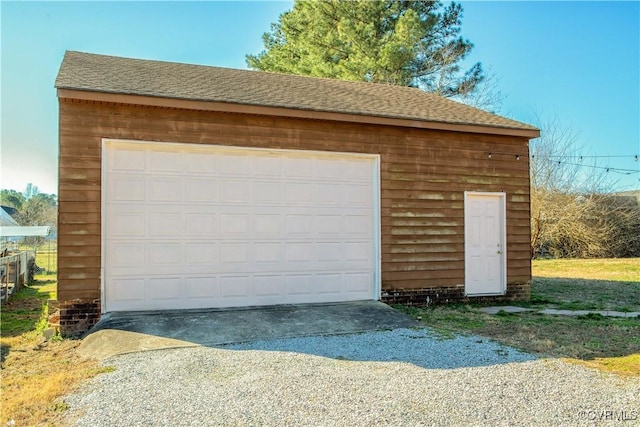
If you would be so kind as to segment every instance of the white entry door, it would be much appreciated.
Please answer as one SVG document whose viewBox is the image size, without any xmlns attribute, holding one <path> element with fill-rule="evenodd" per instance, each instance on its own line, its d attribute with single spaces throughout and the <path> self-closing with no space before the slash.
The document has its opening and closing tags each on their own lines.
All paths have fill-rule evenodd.
<svg viewBox="0 0 640 427">
<path fill-rule="evenodd" d="M 103 148 L 103 298 L 105 311 L 178 309 L 328 302 L 379 299 L 378 156 L 360 154 L 258 149 L 197 145 L 104 140 Z"/>
<path fill-rule="evenodd" d="M 465 293 L 470 296 L 493 295 L 501 295 L 505 294 L 506 272 L 506 210 L 505 193 L 487 193 L 465 192 Z"/>
</svg>

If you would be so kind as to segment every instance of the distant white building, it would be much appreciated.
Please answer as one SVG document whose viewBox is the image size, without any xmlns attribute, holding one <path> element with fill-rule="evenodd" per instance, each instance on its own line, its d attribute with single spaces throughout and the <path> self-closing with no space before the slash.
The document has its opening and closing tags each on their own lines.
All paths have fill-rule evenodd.
<svg viewBox="0 0 640 427">
<path fill-rule="evenodd" d="M 39 188 L 31 183 L 28 183 L 25 190 L 24 195 L 27 200 L 36 195 L 39 193 Z"/>
</svg>

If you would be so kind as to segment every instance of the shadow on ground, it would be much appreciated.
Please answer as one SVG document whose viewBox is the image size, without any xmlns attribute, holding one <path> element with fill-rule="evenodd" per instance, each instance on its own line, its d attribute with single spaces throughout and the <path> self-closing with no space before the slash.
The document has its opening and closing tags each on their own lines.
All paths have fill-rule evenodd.
<svg viewBox="0 0 640 427">
<path fill-rule="evenodd" d="M 546 304 L 564 309 L 575 310 L 605 310 L 628 311 L 640 311 L 640 280 L 634 281 L 620 281 L 555 277 L 534 277 L 531 284 L 532 298 L 532 304 Z"/>
<path fill-rule="evenodd" d="M 376 361 L 403 361 L 430 368 L 482 366 L 516 360 L 532 360 L 534 357 L 477 337 L 457 337 L 446 340 L 439 339 L 415 320 L 383 303 L 375 301 L 358 301 L 342 303 L 287 305 L 238 309 L 190 310 L 106 314 L 84 340 L 79 349 L 83 354 L 101 359 L 121 354 L 141 351 L 183 347 L 204 346 L 235 350 L 259 350 L 296 352 L 340 359 Z"/>
</svg>

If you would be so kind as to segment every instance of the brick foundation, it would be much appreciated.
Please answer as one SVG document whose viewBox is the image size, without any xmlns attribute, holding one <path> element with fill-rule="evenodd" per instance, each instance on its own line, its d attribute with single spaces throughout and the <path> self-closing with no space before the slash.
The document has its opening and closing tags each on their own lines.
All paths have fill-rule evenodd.
<svg viewBox="0 0 640 427">
<path fill-rule="evenodd" d="M 530 299 L 530 282 L 525 283 L 512 283 L 507 285 L 507 293 L 503 296 L 491 296 L 469 297 L 464 295 L 464 284 L 452 286 L 436 287 L 416 289 L 383 289 L 381 295 L 381 300 L 388 304 L 399 304 L 413 306 L 421 306 L 440 305 L 450 303 L 492 303 L 514 301 L 525 301 Z"/>
<path fill-rule="evenodd" d="M 62 336 L 79 337 L 88 331 L 91 327 L 97 323 L 101 315 L 101 304 L 100 299 L 85 300 L 75 299 L 77 300 L 59 301 L 59 318 L 60 332 Z"/>
<path fill-rule="evenodd" d="M 512 283 L 507 285 L 507 293 L 503 296 L 468 297 L 464 295 L 464 285 L 460 285 L 417 289 L 382 289 L 381 300 L 388 304 L 400 304 L 414 306 L 421 306 L 440 305 L 450 303 L 489 303 L 530 300 L 530 283 L 526 283 Z M 59 323 L 61 335 L 75 337 L 81 336 L 97 323 L 101 316 L 101 303 L 100 299 L 85 300 L 77 299 L 76 300 L 62 301 L 58 302 L 59 310 Z"/>
</svg>

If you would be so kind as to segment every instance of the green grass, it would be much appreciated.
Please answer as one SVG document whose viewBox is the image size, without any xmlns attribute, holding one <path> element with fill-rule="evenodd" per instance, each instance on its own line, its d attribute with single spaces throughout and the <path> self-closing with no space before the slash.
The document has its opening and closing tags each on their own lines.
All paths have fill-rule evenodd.
<svg viewBox="0 0 640 427">
<path fill-rule="evenodd" d="M 558 309 L 579 310 L 597 310 L 640 311 L 640 259 L 612 259 L 578 260 L 565 259 L 557 260 L 534 260 L 533 265 L 533 271 L 534 279 L 531 285 L 533 303 L 549 303 Z"/>
<path fill-rule="evenodd" d="M 63 425 L 60 417 L 66 408 L 60 397 L 72 391 L 74 387 L 83 381 L 109 369 L 101 367 L 96 361 L 83 358 L 75 351 L 79 341 L 57 338 L 46 342 L 41 333 L 47 326 L 48 309 L 46 300 L 56 298 L 56 277 L 51 275 L 36 276 L 36 282 L 23 288 L 11 297 L 2 307 L 0 322 L 0 346 L 2 350 L 2 378 L 0 398 L 0 425 L 23 425 L 27 426 L 44 425 Z"/>
<path fill-rule="evenodd" d="M 532 265 L 533 275 L 537 278 L 550 277 L 565 278 L 589 279 L 620 282 L 640 282 L 640 258 L 629 258 L 625 259 L 574 259 L 534 260 Z"/>
<path fill-rule="evenodd" d="M 592 314 L 578 317 L 545 315 L 536 312 L 512 313 L 500 312 L 496 315 L 489 315 L 480 311 L 481 306 L 472 304 L 459 304 L 426 308 L 398 307 L 434 330 L 444 338 L 459 334 L 477 334 L 529 352 L 547 356 L 566 358 L 583 362 L 600 369 L 611 370 L 620 374 L 640 376 L 640 318 L 613 318 Z M 532 301 L 510 304 L 536 309 L 551 308 L 580 310 L 640 311 L 640 259 L 618 260 L 545 260 L 533 262 Z"/>
<path fill-rule="evenodd" d="M 640 312 L 640 281 L 622 281 L 570 278 L 557 278 L 535 277 L 531 284 L 532 298 L 531 302 L 538 305 L 545 304 L 554 308 L 572 310 L 602 310 L 635 311 Z"/>
<path fill-rule="evenodd" d="M 46 328 L 47 300 L 56 298 L 56 287 L 57 283 L 54 276 L 50 276 L 38 275 L 36 279 L 35 283 L 26 286 L 17 293 L 11 297 L 9 301 L 3 304 L 0 314 L 0 325 L 2 337 L 13 337 L 27 333 L 39 333 Z"/>
</svg>

